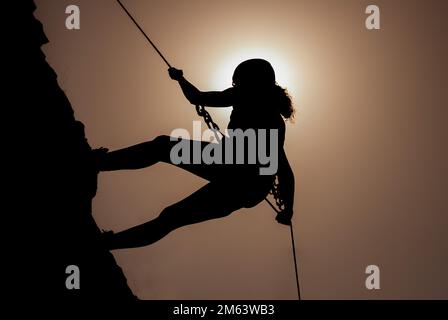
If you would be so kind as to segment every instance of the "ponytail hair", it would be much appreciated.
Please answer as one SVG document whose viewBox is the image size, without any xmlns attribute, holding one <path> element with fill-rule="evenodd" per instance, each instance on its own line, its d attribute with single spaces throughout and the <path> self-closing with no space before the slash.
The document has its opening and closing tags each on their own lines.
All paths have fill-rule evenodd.
<svg viewBox="0 0 448 320">
<path fill-rule="evenodd" d="M 286 121 L 287 120 L 293 121 L 294 119 L 295 114 L 295 110 L 292 103 L 292 100 L 287 90 L 278 85 L 275 85 L 274 93 L 275 97 L 274 104 L 278 111 Z"/>
</svg>

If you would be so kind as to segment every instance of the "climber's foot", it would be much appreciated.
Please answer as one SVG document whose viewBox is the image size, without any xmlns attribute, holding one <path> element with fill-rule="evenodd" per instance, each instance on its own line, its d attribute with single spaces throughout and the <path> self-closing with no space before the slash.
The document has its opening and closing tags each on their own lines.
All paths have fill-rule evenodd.
<svg viewBox="0 0 448 320">
<path fill-rule="evenodd" d="M 109 150 L 109 149 L 101 147 L 102 148 L 94 149 L 92 151 L 93 165 L 95 169 L 96 172 L 98 172 L 102 171 L 102 167 L 104 163 L 105 158 Z"/>
<path fill-rule="evenodd" d="M 107 231 L 103 230 L 101 234 L 101 242 L 103 246 L 109 250 L 112 248 L 112 240 L 115 234 L 113 231 Z"/>
</svg>

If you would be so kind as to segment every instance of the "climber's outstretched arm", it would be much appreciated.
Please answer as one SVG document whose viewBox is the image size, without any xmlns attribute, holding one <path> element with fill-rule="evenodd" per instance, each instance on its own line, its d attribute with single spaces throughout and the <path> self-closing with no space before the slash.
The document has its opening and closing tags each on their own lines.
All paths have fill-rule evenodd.
<svg viewBox="0 0 448 320">
<path fill-rule="evenodd" d="M 172 79 L 178 81 L 179 84 L 185 96 L 191 104 L 198 105 L 213 107 L 228 107 L 233 105 L 233 90 L 232 88 L 222 91 L 215 91 L 203 92 L 197 89 L 196 87 L 183 77 L 182 71 L 174 68 L 169 68 L 169 74 Z"/>
<path fill-rule="evenodd" d="M 212 91 L 204 92 L 199 90 L 195 87 L 187 80 L 183 77 L 179 82 L 181 88 L 185 96 L 191 104 L 196 105 L 200 105 L 212 107 L 228 107 L 233 105 L 232 93 L 233 89 L 232 88 L 222 91 Z"/>
</svg>

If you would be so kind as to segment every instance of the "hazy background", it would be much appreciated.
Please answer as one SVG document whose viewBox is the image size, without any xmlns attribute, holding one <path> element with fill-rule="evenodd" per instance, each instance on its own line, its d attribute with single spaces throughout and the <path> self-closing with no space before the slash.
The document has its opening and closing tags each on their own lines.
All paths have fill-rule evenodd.
<svg viewBox="0 0 448 320">
<path fill-rule="evenodd" d="M 448 298 L 448 219 L 447 84 L 447 1 L 300 1 L 122 0 L 175 67 L 183 68 L 186 76 L 202 90 L 220 90 L 230 86 L 233 69 L 243 59 L 257 56 L 268 58 L 277 70 L 279 83 L 289 88 L 298 110 L 296 123 L 288 126 L 286 150 L 296 175 L 297 188 L 294 223 L 303 299 L 330 298 Z M 149 46 L 114 0 L 38 0 L 35 14 L 42 22 L 50 42 L 44 50 L 75 110 L 76 117 L 85 124 L 90 144 L 115 149 L 142 142 L 181 127 L 190 129 L 197 116 L 174 82 L 168 78 L 164 63 Z M 150 247 L 113 252 L 135 294 L 143 299 L 296 299 L 294 271 L 288 228 L 277 224 L 269 207 L 263 203 L 254 208 L 241 210 L 226 218 L 180 229 Z M 157 216 L 162 208 L 188 195 L 204 184 L 203 180 L 168 165 L 162 164 L 143 170 L 100 174 L 98 193 L 94 201 L 94 216 L 100 228 L 118 231 L 145 222 Z M 381 9 L 381 31 L 367 31 L 364 25 L 366 5 L 376 3 Z M 65 28 L 65 7 L 70 4 L 80 5 L 81 13 L 81 31 L 70 31 Z M 381 270 L 381 290 L 368 291 L 364 286 L 366 265 L 377 264 Z M 212 112 L 221 127 L 226 125 L 230 110 Z"/>
</svg>

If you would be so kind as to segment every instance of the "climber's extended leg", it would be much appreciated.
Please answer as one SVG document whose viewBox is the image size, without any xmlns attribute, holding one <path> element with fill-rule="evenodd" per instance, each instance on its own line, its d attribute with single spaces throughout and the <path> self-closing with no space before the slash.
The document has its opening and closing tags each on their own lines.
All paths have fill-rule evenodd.
<svg viewBox="0 0 448 320">
<path fill-rule="evenodd" d="M 141 169 L 152 165 L 160 161 L 165 161 L 169 160 L 169 155 L 171 148 L 175 141 L 170 141 L 169 136 L 159 136 L 153 140 L 104 154 L 98 162 L 98 167 L 99 171 L 108 171 L 128 169 Z"/>
<path fill-rule="evenodd" d="M 106 237 L 106 246 L 111 250 L 115 249 L 139 247 L 149 245 L 159 240 L 172 231 L 180 227 L 213 219 L 224 217 L 230 214 L 234 211 L 244 207 L 245 203 L 241 190 L 228 189 L 225 184 L 209 183 L 186 198 L 164 209 L 158 217 L 148 222 Z"/>
<path fill-rule="evenodd" d="M 139 169 L 151 166 L 159 162 L 172 163 L 170 157 L 171 148 L 179 142 L 171 140 L 169 136 L 159 136 L 153 140 L 115 151 L 104 153 L 99 153 L 98 161 L 98 171 L 110 171 L 128 169 Z M 176 164 L 176 166 L 181 168 L 210 181 L 220 177 L 224 177 L 228 176 L 231 169 L 233 173 L 236 168 L 232 168 L 228 165 L 213 165 L 191 164 Z M 199 144 L 201 150 L 210 143 L 206 142 L 189 140 L 190 144 Z M 193 150 L 198 148 L 191 147 Z"/>
</svg>

